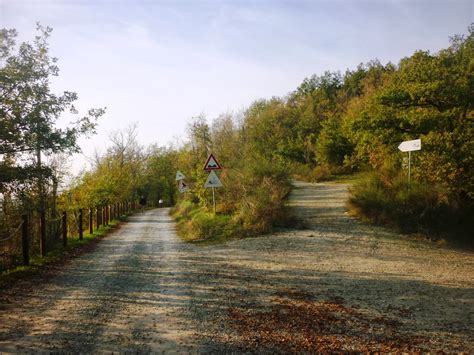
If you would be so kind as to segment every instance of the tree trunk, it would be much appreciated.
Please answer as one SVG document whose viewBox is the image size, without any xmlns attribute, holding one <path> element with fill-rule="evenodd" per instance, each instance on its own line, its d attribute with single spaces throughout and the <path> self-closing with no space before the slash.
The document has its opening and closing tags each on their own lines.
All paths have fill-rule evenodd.
<svg viewBox="0 0 474 355">
<path fill-rule="evenodd" d="M 39 177 L 38 180 L 39 202 L 40 222 L 40 256 L 44 258 L 46 251 L 46 222 L 45 209 L 46 211 L 45 204 L 46 206 L 44 193 L 43 178 L 41 168 L 41 150 L 39 147 L 37 150 L 37 164 Z"/>
</svg>

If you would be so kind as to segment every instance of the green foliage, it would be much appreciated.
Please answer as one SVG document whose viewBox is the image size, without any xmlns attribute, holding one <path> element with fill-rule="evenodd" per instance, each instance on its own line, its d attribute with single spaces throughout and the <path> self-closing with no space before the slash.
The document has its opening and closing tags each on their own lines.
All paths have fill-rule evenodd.
<svg viewBox="0 0 474 355">
<path fill-rule="evenodd" d="M 245 142 L 255 155 L 267 160 L 272 160 L 281 163 L 292 160 L 303 160 L 304 143 L 298 135 L 298 131 L 296 127 L 298 123 L 298 117 L 295 110 L 289 108 L 284 101 L 275 98 L 268 101 L 263 100 L 254 103 L 246 112 L 244 122 L 243 131 Z"/>
<path fill-rule="evenodd" d="M 75 186 L 71 189 L 78 207 L 99 206 L 127 201 L 137 201 L 142 197 L 146 199 L 148 204 L 158 205 L 158 201 L 162 198 L 165 206 L 173 206 L 176 200 L 176 184 L 175 180 L 177 152 L 169 148 L 151 146 L 146 152 L 144 147 L 140 146 L 136 138 L 137 134 L 137 126 L 133 124 L 124 130 L 115 132 L 111 136 L 111 145 L 103 156 L 96 156 L 94 169 L 84 173 L 78 179 Z"/>
<path fill-rule="evenodd" d="M 15 208 L 8 210 L 4 217 L 12 221 L 18 220 L 21 214 L 39 211 L 50 219 L 57 219 L 58 189 L 62 176 L 59 160 L 65 160 L 71 153 L 80 152 L 78 141 L 79 137 L 95 133 L 96 120 L 105 113 L 105 109 L 90 109 L 83 117 L 79 117 L 73 103 L 78 99 L 76 93 L 67 91 L 59 94 L 51 92 L 51 80 L 60 74 L 56 58 L 50 57 L 48 40 L 53 29 L 37 25 L 38 34 L 32 42 L 26 42 L 16 45 L 17 30 L 0 29 L 0 196 L 9 202 L 5 205 L 15 205 Z M 50 220 L 44 245 L 49 245 L 56 241 L 57 229 Z M 9 256 L 12 252 L 11 248 L 5 244 L 1 246 L 0 254 Z M 60 118 L 70 118 L 67 128 L 60 128 L 57 123 Z M 32 237 L 33 245 L 38 246 L 39 231 L 32 229 Z M 9 230 L 2 225 L 0 229 L 0 236 Z M 36 248 L 31 248 L 32 254 L 36 253 Z"/>
<path fill-rule="evenodd" d="M 207 241 L 205 242 L 223 240 L 232 237 L 238 236 L 238 226 L 234 223 L 229 215 L 215 214 L 202 207 L 187 200 L 181 200 L 172 211 L 172 214 L 178 222 L 178 231 L 184 240 L 198 242 Z"/>
<path fill-rule="evenodd" d="M 93 133 L 95 128 L 95 120 L 105 113 L 104 109 L 91 109 L 86 116 L 77 119 L 70 123 L 67 128 L 58 128 L 55 123 L 66 111 L 76 116 L 77 112 L 73 104 L 77 99 L 77 94 L 73 92 L 63 92 L 60 96 L 52 93 L 50 87 L 51 77 L 58 76 L 59 70 L 56 59 L 49 56 L 48 38 L 52 32 L 51 28 L 38 25 L 39 34 L 32 43 L 25 42 L 20 44 L 15 55 L 15 39 L 17 35 L 16 30 L 1 29 L 0 34 L 0 57 L 1 61 L 0 74 L 0 154 L 9 154 L 13 162 L 26 154 L 32 155 L 39 151 L 48 154 L 59 152 L 66 152 L 71 153 L 80 151 L 77 141 L 79 136 Z M 32 175 L 41 174 L 41 170 L 29 165 L 18 167 L 17 171 L 10 170 L 11 174 L 3 175 L 0 187 L 7 188 L 6 183 L 29 180 Z"/>
<path fill-rule="evenodd" d="M 358 165 L 367 164 L 374 168 L 380 168 L 388 157 L 395 156 L 403 157 L 396 149 L 399 142 L 410 139 L 422 138 L 422 150 L 416 153 L 417 158 L 414 168 L 414 174 L 418 181 L 428 184 L 437 184 L 456 196 L 466 195 L 473 199 L 474 173 L 474 124 L 474 95 L 474 34 L 472 26 L 467 37 L 457 36 L 453 38 L 450 47 L 435 54 L 419 51 L 412 56 L 403 59 L 395 72 L 387 71 L 381 83 L 373 90 L 358 98 L 351 101 L 343 122 L 344 129 L 351 142 L 355 146 L 354 153 L 350 160 Z"/>
<path fill-rule="evenodd" d="M 171 213 L 178 221 L 190 219 L 191 215 L 190 215 L 193 210 L 197 208 L 195 204 L 188 200 L 182 199 L 177 205 L 172 208 Z"/>
<path fill-rule="evenodd" d="M 465 206 L 462 201 L 455 199 L 445 190 L 439 186 L 414 183 L 408 186 L 406 176 L 398 174 L 393 170 L 388 172 L 375 172 L 368 174 L 354 185 L 350 204 L 355 211 L 369 221 L 377 224 L 390 225 L 398 228 L 404 232 L 420 232 L 441 237 L 447 236 L 455 239 L 468 241 L 474 228 L 474 205 Z"/>
<path fill-rule="evenodd" d="M 343 166 L 346 157 L 350 156 L 352 152 L 352 146 L 347 138 L 343 135 L 339 119 L 331 118 L 322 123 L 322 128 L 316 146 L 316 156 L 318 163 L 322 165 L 339 166 Z"/>
<path fill-rule="evenodd" d="M 177 170 L 176 162 L 178 154 L 177 152 L 169 148 L 163 148 L 153 147 L 148 154 L 148 157 L 145 162 L 145 171 L 144 182 L 142 186 L 139 190 L 139 194 L 147 197 L 149 202 L 157 206 L 160 198 L 165 206 L 172 206 L 175 204 L 177 196 L 177 191 L 175 179 L 176 170 Z"/>
<path fill-rule="evenodd" d="M 256 138 L 259 130 L 263 128 L 263 121 L 276 118 L 270 114 L 265 116 L 258 116 L 258 110 L 265 110 L 268 104 L 261 102 L 253 105 L 243 116 L 240 125 L 236 123 L 236 119 L 229 114 L 220 117 L 209 127 L 201 116 L 198 127 L 201 134 L 189 134 L 190 141 L 183 149 L 181 153 L 187 157 L 184 164 L 178 168 L 188 177 L 186 181 L 191 185 L 191 190 L 181 199 L 173 213 L 179 222 L 179 229 L 184 238 L 213 240 L 227 238 L 233 236 L 243 237 L 268 232 L 274 227 L 282 224 L 285 219 L 284 199 L 289 191 L 289 174 L 281 162 L 283 159 L 273 152 L 270 142 L 276 140 L 270 135 L 266 136 L 269 144 L 264 145 Z M 217 213 L 213 214 L 212 191 L 203 187 L 208 174 L 202 169 L 208 153 L 201 153 L 211 148 L 224 168 L 219 174 L 224 187 L 216 189 Z M 196 123 L 193 122 L 191 132 L 196 132 Z"/>
<path fill-rule="evenodd" d="M 206 211 L 202 208 L 193 213 L 190 221 L 186 225 L 188 233 L 184 232 L 193 240 L 208 240 L 224 239 L 235 235 L 236 226 L 230 222 L 231 217 L 229 216 L 215 215 L 212 213 Z"/>
</svg>

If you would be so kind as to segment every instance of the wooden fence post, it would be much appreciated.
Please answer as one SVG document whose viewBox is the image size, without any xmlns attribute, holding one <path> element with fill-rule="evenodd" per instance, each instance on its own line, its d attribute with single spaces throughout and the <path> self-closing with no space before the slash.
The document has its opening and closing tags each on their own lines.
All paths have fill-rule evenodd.
<svg viewBox="0 0 474 355">
<path fill-rule="evenodd" d="M 63 246 L 67 246 L 67 213 L 68 212 L 64 211 L 62 217 L 62 232 Z"/>
<path fill-rule="evenodd" d="M 91 208 L 89 208 L 89 232 L 91 236 L 93 233 L 93 209 Z"/>
<path fill-rule="evenodd" d="M 46 253 L 46 215 L 44 210 L 41 210 L 40 213 L 40 255 L 43 259 Z"/>
<path fill-rule="evenodd" d="M 25 265 L 29 265 L 29 246 L 28 241 L 29 243 L 28 232 L 28 215 L 26 214 L 22 216 L 22 244 L 23 260 L 23 264 Z"/>
<path fill-rule="evenodd" d="M 79 209 L 79 240 L 83 240 L 83 210 L 81 209 Z"/>
</svg>

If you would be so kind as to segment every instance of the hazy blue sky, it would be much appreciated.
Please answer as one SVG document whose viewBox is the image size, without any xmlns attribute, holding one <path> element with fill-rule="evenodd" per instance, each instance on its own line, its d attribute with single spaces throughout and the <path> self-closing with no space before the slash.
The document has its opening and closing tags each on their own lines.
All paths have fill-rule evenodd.
<svg viewBox="0 0 474 355">
<path fill-rule="evenodd" d="M 163 145 L 184 134 L 186 124 L 191 117 L 204 113 L 211 119 L 227 111 L 240 111 L 256 99 L 285 95 L 296 88 L 305 77 L 331 70 L 353 69 L 360 63 L 377 58 L 383 63 L 390 61 L 397 63 L 402 57 L 411 55 L 416 49 L 436 51 L 449 45 L 449 36 L 466 33 L 468 25 L 474 21 L 474 4 L 473 0 L 415 1 L 215 1 L 91 0 L 0 0 L 0 27 L 19 29 L 21 40 L 32 40 L 37 21 L 54 28 L 50 43 L 52 55 L 59 58 L 60 76 L 54 82 L 54 89 L 76 91 L 79 95 L 78 108 L 108 106 L 107 114 L 100 122 L 99 134 L 91 140 L 81 141 L 85 155 L 91 155 L 94 145 L 103 150 L 107 135 L 114 127 L 123 128 L 133 121 L 139 121 L 139 136 L 144 144 L 155 142 Z"/>
</svg>

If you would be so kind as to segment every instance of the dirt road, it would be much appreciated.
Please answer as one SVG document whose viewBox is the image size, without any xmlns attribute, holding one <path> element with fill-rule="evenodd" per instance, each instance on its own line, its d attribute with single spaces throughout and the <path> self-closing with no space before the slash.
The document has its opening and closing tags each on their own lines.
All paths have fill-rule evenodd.
<svg viewBox="0 0 474 355">
<path fill-rule="evenodd" d="M 347 187 L 343 185 L 297 183 L 290 202 L 296 214 L 306 219 L 309 229 L 287 231 L 249 239 L 234 240 L 222 245 L 197 245 L 180 242 L 166 209 L 157 209 L 134 216 L 118 231 L 101 242 L 93 253 L 81 256 L 45 284 L 24 283 L 0 292 L 0 351 L 64 351 L 205 352 L 244 351 L 285 352 L 303 350 L 415 350 L 474 351 L 474 253 L 439 248 L 425 242 L 415 242 L 381 229 L 361 225 L 345 213 L 344 202 L 347 197 Z"/>
</svg>

